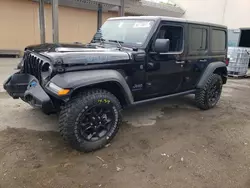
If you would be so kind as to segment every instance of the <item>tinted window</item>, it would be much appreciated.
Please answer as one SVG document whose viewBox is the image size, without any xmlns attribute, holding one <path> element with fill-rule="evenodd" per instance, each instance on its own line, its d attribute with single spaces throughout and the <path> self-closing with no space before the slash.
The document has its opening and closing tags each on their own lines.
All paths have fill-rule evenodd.
<svg viewBox="0 0 250 188">
<path fill-rule="evenodd" d="M 191 51 L 197 51 L 206 50 L 207 48 L 207 29 L 201 28 L 197 28 L 193 27 L 191 30 L 191 42 L 190 40 Z"/>
<path fill-rule="evenodd" d="M 214 29 L 212 31 L 212 39 L 211 43 L 212 41 L 211 50 L 214 51 L 224 51 L 226 48 L 226 35 L 225 31 Z"/>
<path fill-rule="evenodd" d="M 179 26 L 169 26 L 165 25 L 160 28 L 160 30 L 157 35 L 157 39 L 169 39 L 170 41 L 170 45 L 169 52 L 180 52 L 183 48 L 183 28 Z"/>
</svg>

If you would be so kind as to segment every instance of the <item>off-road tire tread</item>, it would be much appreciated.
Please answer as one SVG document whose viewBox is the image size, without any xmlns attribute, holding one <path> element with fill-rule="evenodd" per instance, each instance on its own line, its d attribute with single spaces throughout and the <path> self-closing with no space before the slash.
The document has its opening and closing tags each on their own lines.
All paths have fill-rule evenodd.
<svg viewBox="0 0 250 188">
<path fill-rule="evenodd" d="M 98 100 L 97 98 L 101 97 L 104 98 L 108 96 L 108 97 L 112 99 L 112 103 L 117 107 L 119 117 L 118 121 L 118 125 L 114 132 L 110 138 L 109 141 L 111 141 L 118 131 L 119 130 L 119 126 L 121 122 L 121 109 L 122 111 L 121 105 L 118 99 L 111 93 L 105 90 L 101 89 L 91 89 L 86 91 L 78 93 L 76 96 L 72 97 L 72 99 L 63 106 L 62 105 L 61 110 L 59 116 L 59 129 L 60 133 L 64 140 L 72 146 L 72 148 L 78 150 L 78 151 L 89 152 L 99 149 L 105 146 L 107 143 L 103 142 L 99 147 L 99 148 L 88 147 L 88 148 L 79 147 L 79 143 L 76 139 L 74 133 L 74 129 L 72 125 L 76 121 L 71 120 L 70 117 L 74 110 L 74 108 L 78 108 L 78 110 L 81 110 L 89 100 Z"/>
<path fill-rule="evenodd" d="M 220 80 L 222 84 L 222 79 L 220 75 L 216 74 L 212 74 L 208 79 L 206 83 L 203 88 L 199 89 L 195 95 L 195 98 L 196 104 L 199 108 L 203 110 L 207 110 L 211 108 L 207 102 L 206 101 L 206 94 L 208 91 L 209 87 L 214 80 L 220 79 Z"/>
</svg>

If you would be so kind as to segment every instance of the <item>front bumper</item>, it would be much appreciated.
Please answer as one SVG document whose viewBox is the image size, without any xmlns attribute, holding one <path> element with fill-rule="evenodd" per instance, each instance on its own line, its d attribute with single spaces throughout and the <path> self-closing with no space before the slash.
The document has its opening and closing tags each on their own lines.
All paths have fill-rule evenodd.
<svg viewBox="0 0 250 188">
<path fill-rule="evenodd" d="M 11 97 L 15 99 L 20 98 L 34 107 L 39 108 L 41 108 L 44 113 L 49 114 L 54 113 L 56 110 L 50 97 L 40 85 L 38 80 L 33 76 L 29 74 L 26 74 L 16 73 L 11 76 L 5 81 L 3 86 L 4 88 Z"/>
</svg>

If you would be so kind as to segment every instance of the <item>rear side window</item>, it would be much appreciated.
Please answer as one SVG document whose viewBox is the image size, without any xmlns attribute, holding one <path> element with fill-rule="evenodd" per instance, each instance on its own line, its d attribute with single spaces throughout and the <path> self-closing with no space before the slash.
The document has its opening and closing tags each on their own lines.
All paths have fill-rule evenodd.
<svg viewBox="0 0 250 188">
<path fill-rule="evenodd" d="M 212 33 L 211 37 L 212 35 L 211 44 L 212 42 L 211 47 L 211 51 L 216 52 L 221 51 L 225 51 L 226 47 L 226 32 L 222 30 L 216 29 L 212 29 Z"/>
<path fill-rule="evenodd" d="M 192 27 L 191 30 L 191 38 L 190 45 L 191 51 L 205 51 L 207 48 L 207 38 L 208 34 L 207 29 L 198 27 Z"/>
</svg>

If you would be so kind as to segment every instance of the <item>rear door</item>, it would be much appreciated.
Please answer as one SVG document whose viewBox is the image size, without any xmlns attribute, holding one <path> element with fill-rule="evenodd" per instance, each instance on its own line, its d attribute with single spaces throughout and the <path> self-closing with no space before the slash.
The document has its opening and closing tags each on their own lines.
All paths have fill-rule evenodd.
<svg viewBox="0 0 250 188">
<path fill-rule="evenodd" d="M 209 57 L 209 50 L 210 46 L 209 39 L 210 38 L 209 33 L 209 27 L 204 25 L 192 24 L 188 24 L 188 42 L 187 51 L 186 62 L 183 68 L 183 72 L 184 80 L 183 85 L 181 89 L 184 90 L 194 89 L 202 73 L 208 64 L 210 60 Z"/>
</svg>

